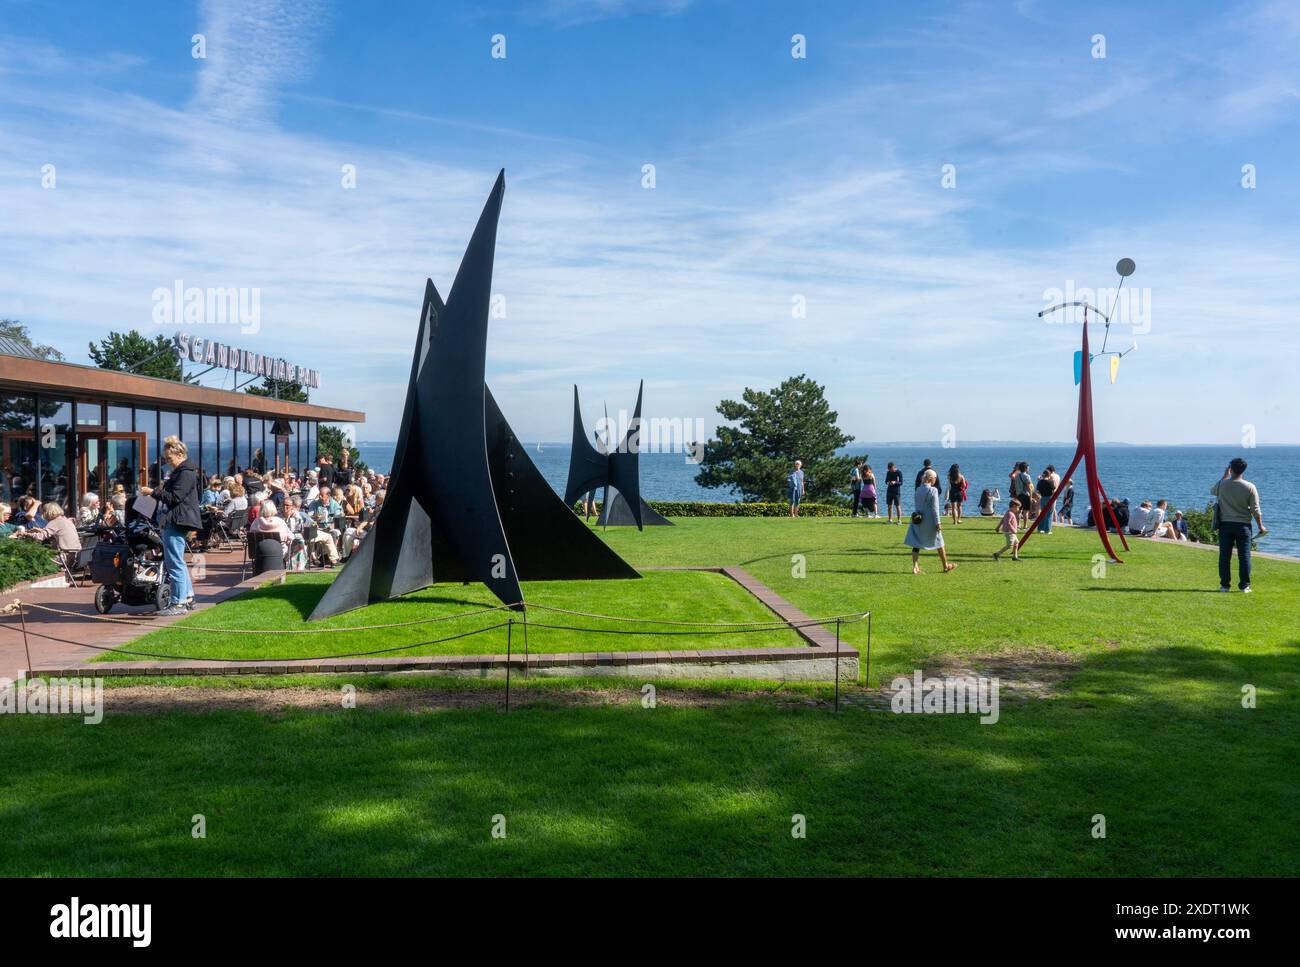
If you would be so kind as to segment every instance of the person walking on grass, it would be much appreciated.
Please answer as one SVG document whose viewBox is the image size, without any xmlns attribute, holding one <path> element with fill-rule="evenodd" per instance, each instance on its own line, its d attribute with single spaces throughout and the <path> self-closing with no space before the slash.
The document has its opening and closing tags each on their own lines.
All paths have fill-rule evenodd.
<svg viewBox="0 0 1300 967">
<path fill-rule="evenodd" d="M 1012 501 L 995 530 L 1004 535 L 1005 542 L 1003 547 L 992 555 L 995 561 L 1000 560 L 1000 556 L 1010 549 L 1013 561 L 1019 561 L 1018 552 L 1018 540 L 1019 520 L 1017 512 L 1018 506 L 1017 502 Z"/>
<path fill-rule="evenodd" d="M 962 508 L 967 497 L 968 481 L 961 472 L 958 464 L 954 463 L 948 471 L 948 498 L 953 524 L 960 524 L 962 520 Z"/>
<path fill-rule="evenodd" d="M 1260 537 L 1268 533 L 1263 524 L 1258 491 L 1254 484 L 1243 478 L 1248 465 L 1244 459 L 1237 457 L 1230 462 L 1221 479 L 1211 486 L 1210 493 L 1218 499 L 1219 535 L 1219 564 L 1220 592 L 1229 592 L 1231 583 L 1231 561 L 1233 549 L 1237 550 L 1240 591 L 1251 593 L 1251 525 L 1252 519 L 1258 524 Z"/>
<path fill-rule="evenodd" d="M 938 476 L 932 468 L 922 473 L 921 484 L 916 490 L 912 518 L 904 539 L 904 544 L 912 548 L 912 573 L 918 575 L 922 573 L 919 564 L 920 550 L 937 550 L 945 573 L 954 569 L 956 565 L 948 561 L 942 533 L 939 492 L 936 486 Z"/>
<path fill-rule="evenodd" d="M 801 460 L 795 460 L 793 469 L 787 478 L 788 494 L 791 518 L 798 517 L 801 500 L 806 494 L 806 482 Z"/>
<path fill-rule="evenodd" d="M 888 462 L 885 480 L 886 492 L 887 520 L 889 524 L 902 524 L 901 509 L 901 485 L 903 480 L 902 473 L 893 462 Z M 897 520 L 894 519 L 897 512 Z"/>
</svg>

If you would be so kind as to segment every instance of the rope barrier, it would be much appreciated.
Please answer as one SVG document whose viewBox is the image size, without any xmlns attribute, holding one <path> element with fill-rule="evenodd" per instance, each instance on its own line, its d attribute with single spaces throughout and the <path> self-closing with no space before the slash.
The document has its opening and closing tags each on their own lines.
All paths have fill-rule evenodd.
<svg viewBox="0 0 1300 967">
<path fill-rule="evenodd" d="M 97 651 L 139 657 L 183 661 L 198 661 L 232 663 L 257 663 L 291 661 L 321 661 L 331 659 L 366 657 L 446 642 L 479 634 L 506 626 L 511 622 L 500 622 L 495 624 L 446 637 L 368 651 L 318 656 L 261 657 L 253 658 L 216 658 L 147 653 L 106 646 L 100 646 L 79 642 L 31 631 L 30 635 L 52 641 Z"/>
<path fill-rule="evenodd" d="M 810 619 L 806 623 L 798 624 L 778 617 L 764 621 L 738 622 L 694 622 L 665 619 L 605 615 L 524 602 L 503 604 L 470 611 L 400 622 L 370 625 L 300 629 L 237 629 L 187 625 L 178 623 L 160 626 L 167 629 L 188 632 L 263 635 L 319 635 L 338 632 L 384 630 L 441 622 L 519 608 L 539 610 L 609 621 L 666 625 L 684 627 L 718 628 L 761 627 L 776 630 L 816 624 L 827 624 L 840 620 L 849 623 L 864 620 L 868 612 L 842 614 Z M 146 626 L 145 622 L 100 615 L 94 615 L 15 600 L 12 604 L 0 609 L 0 613 L 11 613 L 17 605 L 53 614 L 93 621 L 103 621 L 141 628 Z M 582 628 L 577 630 L 598 630 Z"/>
<path fill-rule="evenodd" d="M 514 607 L 504 604 L 466 612 L 383 624 L 329 628 L 321 627 L 306 629 L 235 629 L 173 624 L 159 626 L 171 630 L 208 633 L 218 631 L 225 634 L 276 635 L 321 635 L 325 633 L 382 630 L 434 623 L 491 613 Z M 4 609 L 5 614 L 21 603 L 23 607 L 63 616 L 125 625 L 136 628 L 146 628 L 149 622 L 99 615 L 93 615 L 14 600 L 14 604 Z"/>
</svg>

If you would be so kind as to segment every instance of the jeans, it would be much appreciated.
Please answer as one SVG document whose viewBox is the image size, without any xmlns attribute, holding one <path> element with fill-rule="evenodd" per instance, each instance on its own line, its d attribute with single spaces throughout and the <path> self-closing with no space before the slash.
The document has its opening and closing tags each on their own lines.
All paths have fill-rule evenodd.
<svg viewBox="0 0 1300 967">
<path fill-rule="evenodd" d="M 1052 533 L 1052 519 L 1053 515 L 1052 510 L 1049 506 L 1047 513 L 1043 518 L 1042 522 L 1037 527 L 1037 532 L 1048 534 Z"/>
<path fill-rule="evenodd" d="M 1250 585 L 1251 569 L 1251 524 L 1224 521 L 1220 523 L 1219 538 L 1219 575 L 1221 587 L 1228 588 L 1231 584 L 1231 563 L 1233 547 L 1237 549 L 1239 574 L 1239 588 L 1244 589 Z"/>
<path fill-rule="evenodd" d="M 189 573 L 184 560 L 186 549 L 186 532 L 175 527 L 170 522 L 164 526 L 162 534 L 164 557 L 164 569 L 171 588 L 171 599 L 174 604 L 193 599 L 193 589 Z"/>
</svg>

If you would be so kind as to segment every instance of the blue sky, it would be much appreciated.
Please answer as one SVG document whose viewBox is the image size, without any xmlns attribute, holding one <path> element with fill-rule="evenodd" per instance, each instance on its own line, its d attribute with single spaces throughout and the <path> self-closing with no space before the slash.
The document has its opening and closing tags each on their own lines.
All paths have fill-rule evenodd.
<svg viewBox="0 0 1300 967">
<path fill-rule="evenodd" d="M 1070 368 L 1078 329 L 1037 320 L 1048 289 L 1113 286 L 1116 258 L 1134 257 L 1136 295 L 1150 299 L 1149 325 L 1117 319 L 1115 341 L 1138 344 L 1114 385 L 1097 382 L 1098 437 L 1138 443 L 1236 443 L 1250 425 L 1259 444 L 1300 443 L 1297 327 L 1300 6 L 1290 3 L 765 3 L 706 0 L 539 0 L 523 3 L 342 3 L 253 0 L 121 4 L 0 2 L 0 316 L 20 318 L 75 362 L 109 328 L 173 332 L 151 320 L 153 290 L 174 284 L 259 288 L 262 320 L 257 334 L 208 333 L 322 370 L 318 401 L 366 410 L 362 440 L 393 437 L 425 276 L 445 292 L 497 169 L 508 171 L 494 283 L 505 313 L 491 322 L 488 380 L 519 433 L 529 439 L 567 439 L 571 385 L 579 382 L 592 419 L 600 400 L 627 407 L 644 377 L 647 414 L 716 423 L 715 402 L 803 371 L 822 382 L 844 428 L 862 440 L 939 440 L 947 424 L 962 439 L 1071 439 L 1075 400 Z M 793 34 L 806 36 L 806 59 L 791 58 Z M 191 56 L 191 35 L 205 35 L 207 58 Z M 493 34 L 506 35 L 506 58 L 491 57 Z M 1257 188 L 1242 187 L 1242 165 L 1255 165 Z M 356 165 L 356 188 L 340 186 L 345 164 Z M 56 188 L 41 187 L 44 165 L 56 166 Z M 641 186 L 644 164 L 655 165 L 655 188 Z M 956 187 L 942 186 L 943 165 L 955 166 Z"/>
</svg>

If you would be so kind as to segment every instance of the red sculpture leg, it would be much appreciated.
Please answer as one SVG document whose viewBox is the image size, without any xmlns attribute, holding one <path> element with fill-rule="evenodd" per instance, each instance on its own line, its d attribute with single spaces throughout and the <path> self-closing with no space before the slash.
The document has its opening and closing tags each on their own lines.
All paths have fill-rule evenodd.
<svg viewBox="0 0 1300 967">
<path fill-rule="evenodd" d="M 1077 467 L 1083 455 L 1083 448 L 1077 448 L 1073 461 L 1066 473 L 1061 478 L 1061 482 L 1053 493 L 1051 498 L 1042 509 L 1032 525 L 1028 530 L 1019 544 L 1019 550 L 1022 550 L 1041 522 L 1046 513 L 1050 512 L 1065 482 L 1070 479 Z"/>
<path fill-rule="evenodd" d="M 1098 479 L 1098 485 L 1102 499 L 1123 545 L 1126 551 L 1130 549 L 1125 536 L 1123 528 L 1121 527 L 1110 503 L 1104 488 Z M 1117 562 L 1123 563 L 1121 560 Z"/>
</svg>

